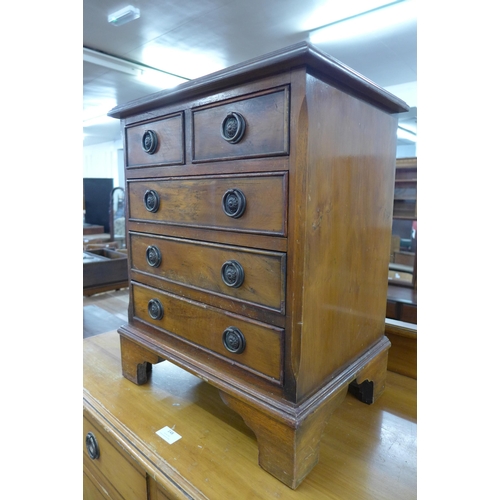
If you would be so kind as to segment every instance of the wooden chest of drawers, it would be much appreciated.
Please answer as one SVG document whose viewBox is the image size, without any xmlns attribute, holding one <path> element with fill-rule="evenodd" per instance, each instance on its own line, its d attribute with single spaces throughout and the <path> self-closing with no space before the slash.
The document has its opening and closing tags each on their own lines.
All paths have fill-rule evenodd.
<svg viewBox="0 0 500 500">
<path fill-rule="evenodd" d="M 342 402 L 349 387 L 365 402 L 372 403 L 383 391 L 389 343 L 384 334 L 388 266 L 390 251 L 397 120 L 395 113 L 407 110 L 404 103 L 306 42 L 113 109 L 109 115 L 121 119 L 125 146 L 130 293 L 129 321 L 120 332 L 123 375 L 138 384 L 146 383 L 152 364 L 168 359 L 219 388 L 223 401 L 240 414 L 257 436 L 260 466 L 294 489 L 317 462 L 321 434 L 330 414 Z"/>
</svg>

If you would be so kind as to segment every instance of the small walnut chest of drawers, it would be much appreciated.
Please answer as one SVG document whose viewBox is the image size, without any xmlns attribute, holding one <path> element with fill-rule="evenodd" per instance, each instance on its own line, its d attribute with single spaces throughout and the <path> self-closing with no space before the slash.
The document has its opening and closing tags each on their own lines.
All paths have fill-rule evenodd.
<svg viewBox="0 0 500 500">
<path fill-rule="evenodd" d="M 125 148 L 130 295 L 129 322 L 119 329 L 123 376 L 138 384 L 146 383 L 153 364 L 167 359 L 219 388 L 223 401 L 241 415 L 257 437 L 260 466 L 292 488 L 296 488 L 318 461 L 320 438 L 328 418 L 350 389 L 365 403 L 371 403 L 383 392 L 389 343 L 384 332 L 395 162 L 397 113 L 407 110 L 406 104 L 308 43 L 302 43 L 112 109 L 110 116 L 121 119 Z"/>
</svg>

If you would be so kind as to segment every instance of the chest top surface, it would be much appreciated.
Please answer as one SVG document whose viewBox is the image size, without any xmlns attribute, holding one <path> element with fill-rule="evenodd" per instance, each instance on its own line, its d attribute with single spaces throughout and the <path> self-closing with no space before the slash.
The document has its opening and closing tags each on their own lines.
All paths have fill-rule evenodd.
<svg viewBox="0 0 500 500">
<path fill-rule="evenodd" d="M 167 89 L 114 108 L 108 113 L 108 116 L 120 119 L 202 94 L 216 92 L 229 85 L 236 85 L 247 82 L 251 79 L 260 78 L 287 71 L 299 66 L 307 66 L 309 71 L 322 75 L 343 89 L 348 89 L 358 97 L 390 113 L 396 113 L 403 112 L 409 109 L 406 103 L 365 77 L 328 54 L 318 49 L 307 42 L 301 42 L 268 54 L 182 84 L 172 89 Z"/>
</svg>

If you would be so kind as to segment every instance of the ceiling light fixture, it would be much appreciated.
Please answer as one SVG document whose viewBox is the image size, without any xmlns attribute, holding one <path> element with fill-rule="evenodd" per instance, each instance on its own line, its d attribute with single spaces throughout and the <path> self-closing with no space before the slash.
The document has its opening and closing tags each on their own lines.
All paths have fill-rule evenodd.
<svg viewBox="0 0 500 500">
<path fill-rule="evenodd" d="M 162 89 L 171 88 L 189 79 L 177 75 L 121 58 L 83 47 L 83 58 L 84 62 L 88 62 L 109 69 L 122 72 L 140 79 L 149 85 Z"/>
<path fill-rule="evenodd" d="M 106 68 L 115 70 L 127 74 L 138 77 L 142 74 L 142 70 L 137 67 L 134 63 L 126 61 L 126 60 L 84 47 L 83 50 L 83 61 L 98 65 Z"/>
<path fill-rule="evenodd" d="M 336 23 L 359 15 L 388 5 L 400 0 L 358 0 L 351 2 L 327 0 L 323 2 L 318 8 L 314 9 L 308 18 L 302 24 L 301 29 L 305 31 L 310 31 Z"/>
<path fill-rule="evenodd" d="M 397 138 L 407 140 L 416 143 L 417 141 L 417 134 L 412 131 L 409 130 L 402 127 L 398 126 L 397 131 Z"/>
<path fill-rule="evenodd" d="M 140 9 L 136 8 L 131 5 L 128 6 L 113 13 L 108 16 L 108 22 L 115 26 L 120 26 L 127 23 L 140 17 Z"/>
<path fill-rule="evenodd" d="M 334 22 L 322 27 L 311 30 L 309 36 L 311 43 L 318 44 L 346 39 L 355 37 L 365 35 L 371 32 L 380 31 L 404 22 L 416 19 L 416 5 L 414 1 L 410 0 L 398 0 L 367 11 Z"/>
</svg>

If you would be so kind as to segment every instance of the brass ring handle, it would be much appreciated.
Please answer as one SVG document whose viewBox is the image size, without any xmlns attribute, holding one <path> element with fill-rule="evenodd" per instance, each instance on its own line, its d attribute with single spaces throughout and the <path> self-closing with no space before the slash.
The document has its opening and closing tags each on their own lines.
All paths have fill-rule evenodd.
<svg viewBox="0 0 500 500">
<path fill-rule="evenodd" d="M 244 336 L 242 332 L 238 328 L 231 326 L 226 329 L 223 334 L 223 343 L 225 348 L 230 352 L 236 354 L 242 353 L 245 349 L 246 345 L 246 341 Z"/>
<path fill-rule="evenodd" d="M 154 213 L 158 211 L 160 204 L 160 198 L 157 192 L 153 190 L 147 190 L 144 195 L 144 204 L 146 209 L 150 212 Z"/>
<path fill-rule="evenodd" d="M 238 261 L 234 260 L 229 260 L 222 265 L 221 272 L 221 276 L 224 284 L 230 287 L 237 288 L 243 284 L 245 276 L 244 269 Z"/>
<path fill-rule="evenodd" d="M 153 320 L 160 320 L 162 319 L 164 314 L 164 310 L 162 305 L 160 301 L 157 299 L 151 299 L 148 304 L 148 312 L 150 316 Z"/>
<path fill-rule="evenodd" d="M 223 121 L 221 125 L 221 135 L 223 139 L 232 144 L 238 143 L 242 138 L 245 132 L 246 126 L 246 122 L 244 118 L 240 113 L 234 112 L 230 112 Z"/>
<path fill-rule="evenodd" d="M 234 218 L 238 218 L 242 216 L 245 211 L 246 207 L 246 198 L 244 194 L 241 190 L 234 188 L 236 189 L 231 189 L 225 192 L 222 199 L 222 207 L 225 214 L 230 217 Z"/>
<path fill-rule="evenodd" d="M 98 459 L 100 456 L 100 451 L 97 439 L 93 433 L 92 432 L 88 432 L 86 438 L 86 446 L 89 457 L 93 460 Z"/>
<path fill-rule="evenodd" d="M 142 148 L 146 153 L 151 155 L 155 154 L 157 149 L 158 143 L 158 137 L 155 131 L 151 130 L 146 130 L 142 137 Z"/>
<path fill-rule="evenodd" d="M 161 265 L 162 257 L 161 252 L 158 247 L 154 246 L 156 245 L 152 245 L 147 247 L 146 252 L 146 260 L 149 266 L 156 268 L 160 266 Z"/>
</svg>

